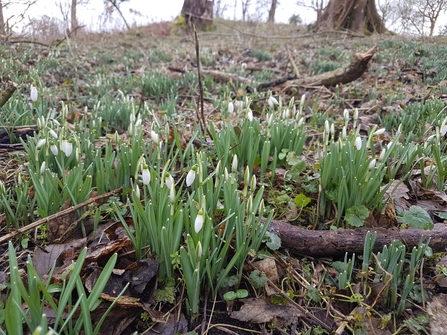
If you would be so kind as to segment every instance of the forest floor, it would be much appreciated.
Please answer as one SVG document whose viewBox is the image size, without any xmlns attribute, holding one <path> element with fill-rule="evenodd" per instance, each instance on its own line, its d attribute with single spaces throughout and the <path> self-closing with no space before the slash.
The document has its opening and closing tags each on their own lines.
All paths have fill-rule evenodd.
<svg viewBox="0 0 447 335">
<path fill-rule="evenodd" d="M 446 144 L 447 92 L 446 39 L 393 36 L 360 37 L 343 32 L 314 34 L 304 27 L 233 22 L 216 20 L 214 30 L 198 33 L 203 89 L 203 107 L 197 76 L 196 42 L 193 35 L 170 36 L 170 23 L 154 24 L 124 32 L 81 35 L 56 46 L 25 43 L 0 42 L 2 94 L 9 80 L 19 85 L 14 95 L 0 110 L 0 180 L 4 185 L 0 217 L 4 314 L 10 290 L 10 256 L 4 237 L 13 242 L 20 267 L 24 267 L 29 255 L 38 275 L 46 276 L 54 260 L 58 263 L 52 282 L 62 282 L 68 265 L 77 258 L 84 245 L 90 249 L 80 277 L 88 290 L 96 280 L 97 272 L 115 251 L 119 254 L 114 276 L 135 264 L 131 278 L 141 276 L 132 293 L 117 303 L 101 328 L 101 334 L 173 334 L 191 332 L 206 334 L 434 334 L 445 318 L 441 313 L 446 288 L 445 245 L 436 239 L 436 232 L 442 231 L 446 220 L 447 156 Z M 304 250 L 285 238 L 280 249 L 273 230 L 263 242 L 259 254 L 248 253 L 237 293 L 246 290 L 248 297 L 222 298 L 228 288 L 219 291 L 214 302 L 208 293 L 201 294 L 199 314 L 191 317 L 185 304 L 186 288 L 177 270 L 174 299 L 166 301 L 157 296 L 156 273 L 149 276 L 150 260 L 159 259 L 143 245 L 144 267 L 132 250 L 136 247 L 123 231 L 117 207 L 127 221 L 131 215 L 126 202 L 138 178 L 131 171 L 123 190 L 111 187 L 101 188 L 112 193 L 108 202 L 100 202 L 100 186 L 94 186 L 88 196 L 92 200 L 83 212 L 64 214 L 74 204 L 68 197 L 63 205 L 45 215 L 38 211 L 37 186 L 32 179 L 30 151 L 15 136 L 36 135 L 39 116 L 67 121 L 67 134 L 93 133 L 95 151 L 107 157 L 106 143 L 129 143 L 130 114 L 142 116 L 144 142 L 151 143 L 154 128 L 167 145 L 160 151 L 165 154 L 177 145 L 180 151 L 194 146 L 197 152 L 206 152 L 210 177 L 220 157 L 213 150 L 219 132 L 232 131 L 234 141 L 226 167 L 231 170 L 231 157 L 243 144 L 247 117 L 259 123 L 260 138 L 265 138 L 271 114 L 284 131 L 297 131 L 283 120 L 303 118 L 298 134 L 303 137 L 299 153 L 283 143 L 267 153 L 267 169 L 262 167 L 262 145 L 250 166 L 250 159 L 239 161 L 239 189 L 242 195 L 249 182 L 244 177 L 244 169 L 248 167 L 264 191 L 262 195 L 267 212 L 272 210 L 277 236 L 281 237 L 283 223 L 297 227 L 303 239 L 308 238 L 305 231 L 342 232 L 334 241 L 296 241 L 306 246 Z M 421 235 L 432 236 L 435 247 L 422 243 L 393 242 L 389 249 L 375 246 L 363 253 L 365 240 L 348 242 L 357 245 L 357 257 L 352 255 L 343 235 L 346 228 L 378 231 L 377 240 L 398 230 L 421 229 Z M 361 176 L 369 178 L 368 171 L 377 169 L 377 185 L 348 183 L 352 169 L 362 170 L 362 166 L 345 165 L 346 171 L 333 167 L 338 179 L 323 171 L 323 152 L 333 156 L 345 137 L 354 149 L 359 136 L 363 141 L 357 149 L 365 155 L 350 153 L 352 160 L 361 159 L 370 166 Z M 354 81 L 333 87 L 317 85 L 293 85 L 297 77 L 304 78 L 346 67 L 355 55 L 372 49 L 378 46 L 364 74 Z M 191 166 L 174 155 L 165 163 L 178 186 Z M 114 277 L 105 289 L 103 299 L 110 302 L 125 285 Z M 97 245 L 83 226 L 111 235 L 109 243 Z M 28 182 L 27 200 L 19 215 L 19 183 L 22 178 Z M 50 215 L 54 217 L 17 236 L 15 230 Z M 91 315 L 92 324 L 97 323 L 109 305 L 104 301 Z M 39 87 L 38 105 L 30 105 L 29 86 L 33 83 Z M 285 83 L 260 90 L 257 85 L 286 77 L 290 79 Z M 357 203 L 355 199 L 366 196 L 380 194 L 375 202 Z M 85 231 L 67 234 L 73 222 L 80 223 Z M 343 186 L 353 207 L 340 203 Z M 223 214 L 217 210 L 209 214 L 216 226 Z M 15 213 L 16 222 L 11 224 L 5 201 Z M 55 317 L 49 306 L 43 306 L 51 324 Z M 230 253 L 237 253 L 236 241 L 228 240 Z M 87 161 L 90 155 L 83 151 L 78 161 Z M 340 288 L 341 276 L 346 276 L 347 286 Z M 98 203 L 99 214 L 90 208 L 91 203 Z M 387 155 L 385 164 L 380 161 L 382 150 Z M 342 168 L 346 158 L 340 153 L 339 161 Z M 230 100 L 235 107 L 233 112 L 227 110 Z M 59 191 L 66 181 L 62 173 Z M 423 229 L 431 229 L 434 233 L 424 235 Z M 185 246 L 187 238 L 184 232 L 181 244 Z M 93 174 L 93 184 L 100 178 Z M 396 259 L 394 266 L 387 257 Z M 57 230 L 64 225 L 64 234 Z"/>
</svg>

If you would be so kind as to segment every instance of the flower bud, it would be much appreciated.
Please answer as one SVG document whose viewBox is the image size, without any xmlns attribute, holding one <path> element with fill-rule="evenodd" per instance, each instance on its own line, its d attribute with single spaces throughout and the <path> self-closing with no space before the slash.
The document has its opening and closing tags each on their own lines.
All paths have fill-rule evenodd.
<svg viewBox="0 0 447 335">
<path fill-rule="evenodd" d="M 355 145 L 357 149 L 357 150 L 361 150 L 362 146 L 362 141 L 360 136 L 357 136 L 355 140 Z"/>
<path fill-rule="evenodd" d="M 30 97 L 33 102 L 36 102 L 38 98 L 38 91 L 36 87 L 32 85 L 31 86 L 30 93 Z"/>
<path fill-rule="evenodd" d="M 204 214 L 202 209 L 200 209 L 196 217 L 194 224 L 194 229 L 196 233 L 199 233 L 203 226 L 204 220 Z"/>
</svg>

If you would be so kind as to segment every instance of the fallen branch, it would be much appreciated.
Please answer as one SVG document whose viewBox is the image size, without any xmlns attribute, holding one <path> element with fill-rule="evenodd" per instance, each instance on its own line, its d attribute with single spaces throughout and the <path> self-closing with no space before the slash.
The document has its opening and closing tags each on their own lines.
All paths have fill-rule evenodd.
<svg viewBox="0 0 447 335">
<path fill-rule="evenodd" d="M 377 232 L 377 237 L 374 249 L 375 252 L 383 250 L 383 246 L 388 245 L 394 240 L 400 240 L 410 250 L 420 242 L 421 236 L 426 240 L 431 237 L 430 246 L 434 252 L 441 252 L 446 251 L 447 245 L 447 225 L 443 224 L 435 224 L 434 230 L 425 230 L 412 228 L 404 229 L 394 229 L 378 227 L 372 228 L 364 228 L 320 231 L 304 229 L 284 222 L 274 220 L 270 223 L 269 230 L 281 237 L 282 247 L 287 249 L 292 253 L 307 256 L 319 257 L 326 256 L 343 256 L 346 252 L 351 253 L 362 254 L 364 245 L 365 236 L 368 231 Z"/>
<path fill-rule="evenodd" d="M 116 189 L 107 193 L 91 198 L 77 205 L 73 206 L 54 214 L 34 222 L 24 227 L 20 228 L 5 235 L 0 238 L 0 243 L 7 241 L 14 237 L 18 235 L 34 229 L 41 225 L 71 213 L 75 212 L 80 209 L 90 204 L 98 201 L 102 199 L 108 198 L 112 196 L 121 192 L 123 187 Z"/>
<path fill-rule="evenodd" d="M 11 81 L 7 81 L 7 86 L 4 92 L 1 94 L 0 99 L 0 107 L 4 106 L 7 102 L 12 96 L 15 91 L 17 90 L 18 86 L 19 85 Z"/>
<path fill-rule="evenodd" d="M 313 76 L 292 81 L 288 81 L 283 84 L 287 87 L 292 86 L 310 85 L 314 86 L 318 85 L 322 85 L 327 87 L 331 86 L 335 86 L 339 84 L 345 84 L 353 81 L 359 78 L 368 68 L 369 62 L 378 49 L 379 47 L 375 46 L 364 53 L 358 53 L 354 55 L 349 65 L 343 68 Z M 276 83 L 274 82 L 262 83 L 258 86 L 258 90 L 276 85 Z"/>
</svg>

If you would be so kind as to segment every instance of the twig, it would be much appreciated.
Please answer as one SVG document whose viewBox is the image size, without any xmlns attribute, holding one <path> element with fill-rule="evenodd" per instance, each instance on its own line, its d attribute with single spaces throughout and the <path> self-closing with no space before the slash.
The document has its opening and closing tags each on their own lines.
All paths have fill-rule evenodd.
<svg viewBox="0 0 447 335">
<path fill-rule="evenodd" d="M 0 243 L 7 241 L 14 237 L 18 235 L 34 229 L 41 225 L 49 222 L 60 217 L 76 211 L 90 204 L 102 199 L 110 197 L 122 191 L 122 187 L 109 192 L 89 199 L 77 205 L 69 207 L 69 208 L 34 222 L 24 227 L 18 229 L 4 236 L 0 237 Z"/>
<path fill-rule="evenodd" d="M 288 55 L 290 63 L 291 63 L 294 70 L 294 72 L 297 78 L 299 79 L 301 76 L 295 62 L 293 58 L 293 56 L 289 48 L 286 45 L 286 48 Z"/>
<path fill-rule="evenodd" d="M 194 25 L 194 32 L 195 42 L 196 52 L 197 70 L 198 74 L 199 96 L 199 100 L 200 116 L 199 118 L 199 113 L 197 109 L 196 110 L 199 120 L 201 124 L 202 132 L 204 133 L 205 129 L 209 137 L 212 138 L 211 132 L 209 130 L 206 123 L 204 112 L 204 103 L 203 84 L 201 78 L 201 66 L 199 48 L 199 43 L 197 35 L 197 32 Z"/>
</svg>

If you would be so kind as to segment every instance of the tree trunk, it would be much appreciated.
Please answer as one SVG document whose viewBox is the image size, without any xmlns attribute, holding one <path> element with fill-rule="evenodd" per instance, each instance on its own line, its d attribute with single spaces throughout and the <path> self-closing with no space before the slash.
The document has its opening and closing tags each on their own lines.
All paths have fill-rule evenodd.
<svg viewBox="0 0 447 335">
<path fill-rule="evenodd" d="M 78 25 L 77 20 L 77 0 L 72 0 L 71 3 L 71 32 L 75 37 L 77 33 L 77 29 L 76 29 Z"/>
<path fill-rule="evenodd" d="M 277 1 L 278 0 L 271 0 L 271 6 L 269 12 L 268 23 L 274 23 L 274 19 L 276 11 Z"/>
<path fill-rule="evenodd" d="M 5 23 L 4 20 L 3 11 L 3 7 L 2 0 L 0 0 L 0 35 L 6 35 Z"/>
<path fill-rule="evenodd" d="M 375 0 L 330 0 L 323 12 L 317 20 L 316 25 L 319 31 L 342 30 L 340 29 L 350 30 L 362 34 L 367 33 L 383 33 L 387 31 L 376 7 Z"/>
<path fill-rule="evenodd" d="M 193 24 L 197 29 L 203 29 L 212 24 L 213 18 L 213 6 L 214 4 L 212 0 L 184 0 L 183 8 L 181 12 L 184 16 L 189 28 L 193 28 Z"/>
</svg>

